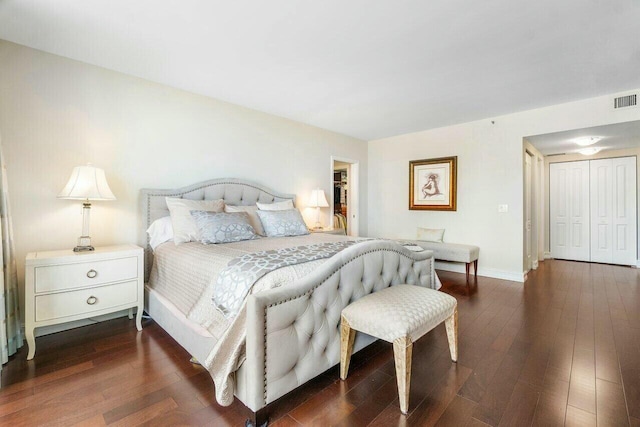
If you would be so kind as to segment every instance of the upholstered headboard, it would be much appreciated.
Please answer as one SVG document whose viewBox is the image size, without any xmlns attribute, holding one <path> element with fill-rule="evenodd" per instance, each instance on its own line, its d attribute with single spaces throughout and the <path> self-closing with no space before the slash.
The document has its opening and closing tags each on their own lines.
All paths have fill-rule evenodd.
<svg viewBox="0 0 640 427">
<path fill-rule="evenodd" d="M 141 244 L 145 249 L 145 283 L 148 279 L 153 260 L 153 256 L 149 243 L 149 238 L 146 231 L 152 222 L 169 214 L 164 197 L 172 197 L 196 200 L 208 200 L 223 199 L 227 205 L 254 205 L 258 202 L 269 203 L 291 199 L 295 204 L 295 195 L 277 192 L 261 185 L 250 181 L 232 178 L 210 180 L 175 189 L 141 189 L 141 198 L 143 218 L 142 219 Z"/>
</svg>

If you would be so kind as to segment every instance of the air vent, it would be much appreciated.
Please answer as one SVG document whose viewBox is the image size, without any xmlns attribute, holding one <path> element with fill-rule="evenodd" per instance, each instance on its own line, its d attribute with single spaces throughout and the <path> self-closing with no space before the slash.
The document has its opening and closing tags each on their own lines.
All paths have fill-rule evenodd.
<svg viewBox="0 0 640 427">
<path fill-rule="evenodd" d="M 614 109 L 618 109 L 622 108 L 631 107 L 637 106 L 637 94 L 632 94 L 634 95 L 630 95 L 619 97 L 614 99 Z"/>
</svg>

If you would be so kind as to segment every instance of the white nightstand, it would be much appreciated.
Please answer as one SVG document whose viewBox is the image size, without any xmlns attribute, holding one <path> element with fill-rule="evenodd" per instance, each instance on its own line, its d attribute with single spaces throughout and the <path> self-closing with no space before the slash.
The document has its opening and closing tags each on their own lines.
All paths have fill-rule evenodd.
<svg viewBox="0 0 640 427">
<path fill-rule="evenodd" d="M 311 229 L 310 232 L 313 233 L 322 233 L 327 234 L 342 235 L 346 235 L 344 229 L 340 228 L 335 228 L 337 229 Z"/>
<path fill-rule="evenodd" d="M 26 258 L 25 287 L 25 333 L 29 348 L 27 359 L 33 359 L 35 352 L 34 328 L 79 320 L 123 310 L 129 308 L 129 318 L 132 319 L 132 308 L 137 307 L 136 325 L 138 330 L 142 329 L 141 322 L 144 300 L 144 286 L 143 249 L 134 245 L 98 247 L 93 252 L 74 252 L 70 249 L 66 250 L 29 253 Z"/>
</svg>

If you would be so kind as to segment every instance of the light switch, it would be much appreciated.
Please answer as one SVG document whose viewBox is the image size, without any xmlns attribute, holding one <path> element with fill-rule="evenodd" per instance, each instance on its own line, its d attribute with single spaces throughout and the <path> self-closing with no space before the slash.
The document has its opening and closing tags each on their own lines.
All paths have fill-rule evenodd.
<svg viewBox="0 0 640 427">
<path fill-rule="evenodd" d="M 508 212 L 508 205 L 506 204 L 502 204 L 498 205 L 498 212 L 500 213 L 504 213 Z"/>
</svg>

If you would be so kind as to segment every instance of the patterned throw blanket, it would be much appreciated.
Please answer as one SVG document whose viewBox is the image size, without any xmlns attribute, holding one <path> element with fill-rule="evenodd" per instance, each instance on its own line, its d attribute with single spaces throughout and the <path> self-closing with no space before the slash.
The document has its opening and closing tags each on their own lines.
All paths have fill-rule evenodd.
<svg viewBox="0 0 640 427">
<path fill-rule="evenodd" d="M 283 267 L 331 257 L 346 248 L 365 239 L 352 240 L 301 246 L 251 253 L 241 256 L 230 261 L 226 268 L 219 273 L 212 297 L 214 305 L 223 313 L 226 318 L 232 318 L 236 316 L 247 296 L 256 282 L 268 273 Z"/>
</svg>

